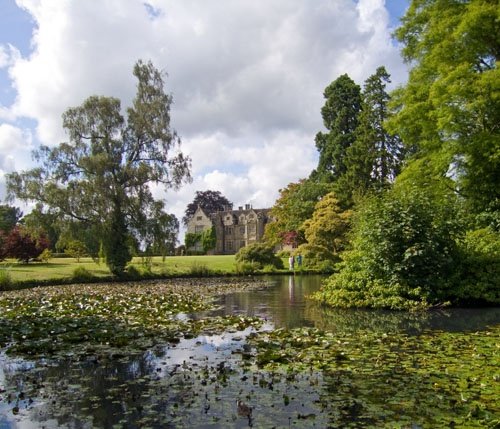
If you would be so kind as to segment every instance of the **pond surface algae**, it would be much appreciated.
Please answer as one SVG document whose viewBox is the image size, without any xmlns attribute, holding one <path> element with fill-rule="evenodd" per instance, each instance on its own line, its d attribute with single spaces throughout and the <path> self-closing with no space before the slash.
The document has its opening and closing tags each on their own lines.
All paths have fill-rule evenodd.
<svg viewBox="0 0 500 429">
<path fill-rule="evenodd" d="M 245 290 L 247 294 L 263 293 L 274 286 L 259 280 L 221 279 L 150 282 L 133 284 L 77 285 L 41 288 L 0 294 L 0 428 L 26 427 L 101 428 L 178 428 L 310 427 L 469 428 L 500 428 L 500 324 L 496 323 L 476 331 L 425 330 L 416 334 L 393 330 L 384 333 L 377 329 L 328 329 L 328 323 L 287 329 L 277 328 L 271 320 L 240 314 L 215 315 L 220 295 Z"/>
</svg>

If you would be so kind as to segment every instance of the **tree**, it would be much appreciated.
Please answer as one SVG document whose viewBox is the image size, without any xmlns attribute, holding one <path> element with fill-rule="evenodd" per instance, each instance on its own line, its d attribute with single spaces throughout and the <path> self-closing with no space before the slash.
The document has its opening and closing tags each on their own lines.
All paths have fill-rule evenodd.
<svg viewBox="0 0 500 429">
<path fill-rule="evenodd" d="M 208 215 L 215 212 L 222 211 L 228 208 L 232 208 L 233 204 L 224 196 L 218 191 L 206 190 L 208 191 L 196 191 L 195 197 L 193 201 L 189 203 L 186 209 L 185 214 L 182 221 L 185 226 L 199 207 Z"/>
<path fill-rule="evenodd" d="M 60 237 L 62 226 L 58 214 L 50 210 L 45 210 L 41 204 L 37 204 L 33 210 L 22 218 L 21 221 L 22 225 L 26 227 L 30 231 L 36 234 L 43 233 L 46 235 L 49 241 L 50 250 L 55 250 Z"/>
<path fill-rule="evenodd" d="M 0 230 L 7 234 L 14 228 L 22 217 L 22 211 L 18 208 L 7 205 L 0 205 Z"/>
<path fill-rule="evenodd" d="M 324 91 L 325 103 L 321 110 L 324 125 L 328 131 L 327 133 L 319 132 L 316 136 L 315 142 L 319 153 L 319 161 L 318 166 L 311 176 L 315 181 L 335 182 L 346 170 L 346 153 L 349 147 L 353 144 L 358 123 L 358 118 L 361 108 L 361 93 L 360 88 L 346 73 L 331 83 Z"/>
<path fill-rule="evenodd" d="M 69 141 L 52 148 L 43 146 L 35 153 L 42 166 L 26 172 L 9 174 L 7 178 L 9 194 L 24 200 L 35 200 L 58 211 L 61 217 L 74 219 L 92 226 L 98 230 L 98 237 L 102 238 L 108 266 L 114 275 L 121 275 L 131 257 L 129 244 L 132 231 L 142 231 L 139 227 L 150 207 L 156 203 L 150 188 L 150 184 L 161 184 L 168 188 L 177 188 L 185 181 L 190 181 L 190 160 L 179 151 L 180 139 L 170 125 L 170 109 L 172 97 L 164 92 L 163 74 L 150 63 L 139 61 L 134 65 L 134 74 L 138 81 L 136 95 L 132 106 L 127 109 L 126 119 L 122 114 L 119 99 L 92 95 L 81 106 L 68 109 L 63 116 L 63 126 L 69 135 Z"/>
<path fill-rule="evenodd" d="M 362 109 L 359 115 L 359 122 L 355 132 L 355 139 L 353 143 L 346 151 L 346 172 L 340 177 L 336 188 L 337 192 L 344 200 L 352 202 L 353 194 L 364 194 L 372 189 L 379 189 L 385 187 L 392 182 L 399 173 L 403 157 L 403 148 L 401 140 L 397 135 L 387 132 L 385 123 L 390 116 L 388 105 L 390 97 L 386 90 L 386 86 L 390 81 L 390 77 L 384 66 L 377 68 L 376 73 L 369 77 L 365 82 L 363 93 Z"/>
<path fill-rule="evenodd" d="M 433 164 L 436 179 L 444 180 L 451 176 L 455 182 L 452 186 L 469 202 L 471 211 L 478 213 L 489 212 L 496 221 L 496 227 L 500 228 L 500 121 L 500 71 L 498 67 L 500 59 L 500 42 L 499 29 L 500 9 L 496 0 L 463 1 L 413 0 L 402 21 L 402 25 L 396 32 L 397 39 L 404 44 L 403 53 L 405 60 L 412 66 L 407 84 L 392 95 L 397 113 L 390 122 L 391 128 L 401 136 L 406 145 L 417 148 L 416 159 Z"/>
<path fill-rule="evenodd" d="M 147 253 L 160 255 L 165 259 L 166 255 L 174 252 L 177 243 L 177 239 L 179 231 L 179 222 L 174 214 L 169 214 L 163 211 L 163 204 L 158 202 L 150 207 L 151 211 L 145 218 L 143 222 L 139 225 L 140 231 L 137 231 L 135 235 L 142 238 L 139 246 Z"/>
<path fill-rule="evenodd" d="M 37 258 L 48 246 L 48 241 L 44 235 L 36 236 L 32 235 L 24 227 L 16 226 L 10 232 L 6 238 L 4 243 L 5 251 L 8 257 L 15 258 L 27 264 L 32 259 Z"/>
<path fill-rule="evenodd" d="M 280 194 L 270 212 L 270 217 L 274 220 L 266 225 L 265 234 L 265 241 L 273 246 L 284 244 L 299 244 L 305 241 L 302 229 L 303 222 L 311 217 L 317 202 L 327 193 L 331 191 L 332 185 L 327 183 L 316 182 L 310 179 L 302 179 L 296 183 L 289 183 L 286 188 L 280 189 Z"/>
<path fill-rule="evenodd" d="M 67 245 L 65 249 L 65 253 L 76 259 L 79 264 L 80 260 L 80 259 L 88 254 L 84 243 L 80 241 L 76 240 L 71 240 Z"/>
<path fill-rule="evenodd" d="M 306 220 L 303 227 L 305 236 L 307 243 L 300 246 L 297 252 L 305 256 L 305 263 L 310 266 L 320 266 L 329 263 L 338 262 L 340 252 L 344 250 L 347 244 L 347 234 L 349 230 L 352 214 L 352 210 L 342 210 L 334 193 L 330 192 L 323 197 L 316 205 L 311 219 Z"/>
</svg>

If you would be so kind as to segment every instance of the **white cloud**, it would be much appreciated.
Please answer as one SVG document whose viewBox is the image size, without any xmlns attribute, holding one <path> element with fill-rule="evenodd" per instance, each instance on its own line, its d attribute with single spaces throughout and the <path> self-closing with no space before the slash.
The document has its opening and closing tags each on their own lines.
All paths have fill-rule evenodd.
<svg viewBox="0 0 500 429">
<path fill-rule="evenodd" d="M 380 65 L 386 65 L 395 82 L 403 82 L 406 73 L 396 48 L 390 39 L 389 19 L 382 0 L 318 0 L 310 3 L 300 0 L 271 0 L 267 2 L 220 0 L 209 2 L 198 0 L 149 0 L 147 8 L 142 0 L 116 0 L 56 2 L 36 0 L 16 0 L 32 15 L 36 25 L 32 40 L 33 52 L 26 58 L 0 47 L 0 64 L 7 68 L 18 97 L 10 108 L 0 107 L 0 117 L 10 121 L 27 117 L 35 121 L 37 141 L 53 146 L 66 138 L 61 128 L 61 115 L 68 107 L 78 105 L 89 95 L 98 94 L 120 97 L 124 106 L 129 104 L 135 89 L 132 67 L 136 59 L 152 60 L 156 66 L 168 72 L 167 90 L 175 95 L 171 122 L 182 138 L 184 150 L 192 156 L 194 182 L 176 194 L 168 192 L 168 205 L 179 217 L 197 190 L 218 189 L 238 206 L 247 202 L 260 206 L 271 206 L 279 189 L 309 174 L 317 159 L 313 135 L 322 128 L 320 112 L 324 87 L 341 74 L 347 73 L 360 84 Z"/>
</svg>

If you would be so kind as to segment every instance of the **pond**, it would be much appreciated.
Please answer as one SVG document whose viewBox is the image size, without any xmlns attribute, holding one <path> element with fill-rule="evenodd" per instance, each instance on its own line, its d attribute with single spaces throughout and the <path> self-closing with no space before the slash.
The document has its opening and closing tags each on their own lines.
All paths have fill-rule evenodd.
<svg viewBox="0 0 500 429">
<path fill-rule="evenodd" d="M 83 353 L 68 351 L 61 355 L 30 358 L 0 353 L 0 428 L 155 428 L 334 427 L 500 427 L 500 357 L 500 308 L 451 309 L 415 314 L 381 311 L 327 309 L 310 302 L 304 297 L 318 289 L 322 278 L 318 276 L 271 276 L 265 279 L 269 287 L 222 295 L 216 299 L 214 310 L 192 314 L 178 313 L 175 318 L 201 320 L 228 315 L 238 316 L 230 325 L 198 335 L 186 335 L 174 341 L 146 341 L 142 347 L 115 349 L 108 353 L 97 346 Z M 262 318 L 262 323 L 244 323 L 247 316 Z"/>
</svg>

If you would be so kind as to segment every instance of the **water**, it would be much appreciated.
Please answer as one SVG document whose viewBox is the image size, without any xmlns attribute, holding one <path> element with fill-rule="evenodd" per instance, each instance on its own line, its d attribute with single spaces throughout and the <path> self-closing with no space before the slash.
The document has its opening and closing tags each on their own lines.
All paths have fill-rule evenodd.
<svg viewBox="0 0 500 429">
<path fill-rule="evenodd" d="M 283 427 L 326 427 L 344 419 L 355 419 L 358 405 L 350 399 L 354 395 L 348 382 L 323 376 L 320 372 L 285 375 L 259 369 L 245 357 L 248 351 L 244 338 L 254 330 L 250 328 L 242 332 L 231 332 L 182 340 L 178 345 L 164 344 L 142 352 L 104 357 L 68 358 L 57 361 L 28 361 L 0 356 L 0 429 L 23 428 L 135 428 L 146 427 L 159 428 L 182 427 L 204 428 Z M 270 276 L 272 286 L 263 290 L 226 295 L 218 299 L 214 315 L 241 314 L 260 317 L 267 320 L 262 329 L 282 328 L 315 327 L 333 332 L 353 333 L 366 329 L 377 332 L 404 332 L 413 336 L 431 330 L 455 332 L 484 330 L 489 326 L 500 324 L 500 308 L 445 310 L 413 315 L 401 312 L 327 309 L 311 303 L 304 298 L 319 288 L 322 276 Z M 236 403 L 239 399 L 253 408 L 249 416 L 245 407 Z M 333 410 L 332 404 L 340 404 Z"/>
</svg>

